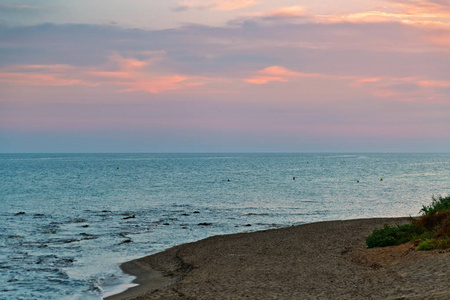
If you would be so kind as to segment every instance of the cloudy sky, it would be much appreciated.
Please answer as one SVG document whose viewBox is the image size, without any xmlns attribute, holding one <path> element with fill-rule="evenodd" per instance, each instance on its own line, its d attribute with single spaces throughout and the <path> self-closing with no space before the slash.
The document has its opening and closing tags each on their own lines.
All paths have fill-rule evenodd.
<svg viewBox="0 0 450 300">
<path fill-rule="evenodd" d="M 0 152 L 336 152 L 450 152 L 450 0 L 340 0 L 296 0 L 76 0 L 0 0 Z"/>
</svg>

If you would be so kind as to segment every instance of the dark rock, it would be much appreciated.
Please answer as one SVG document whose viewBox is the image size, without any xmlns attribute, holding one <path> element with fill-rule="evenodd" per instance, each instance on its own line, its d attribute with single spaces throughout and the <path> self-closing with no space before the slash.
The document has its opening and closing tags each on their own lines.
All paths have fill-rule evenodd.
<svg viewBox="0 0 450 300">
<path fill-rule="evenodd" d="M 197 211 L 192 212 L 195 214 L 199 214 L 201 212 Z"/>
<path fill-rule="evenodd" d="M 23 236 L 17 235 L 8 235 L 8 238 L 23 238 Z"/>
<path fill-rule="evenodd" d="M 212 225 L 212 223 L 202 222 L 204 223 L 200 223 L 197 225 L 202 226 L 208 226 Z"/>
<path fill-rule="evenodd" d="M 129 215 L 131 216 L 127 216 L 123 218 L 124 220 L 129 219 L 135 218 L 135 215 Z"/>
<path fill-rule="evenodd" d="M 62 243 L 68 244 L 69 243 L 78 242 L 81 240 L 77 239 L 66 239 L 68 240 L 63 240 Z"/>
<path fill-rule="evenodd" d="M 127 240 L 121 242 L 117 245 L 121 245 L 126 243 L 130 243 L 133 241 L 131 239 L 127 239 Z"/>
<path fill-rule="evenodd" d="M 26 213 L 22 211 L 23 212 L 19 212 L 14 215 L 18 216 L 16 215 L 22 215 Z"/>
<path fill-rule="evenodd" d="M 82 225 L 83 228 L 85 228 L 89 227 L 89 225 Z"/>
<path fill-rule="evenodd" d="M 247 224 L 243 226 L 249 227 L 252 226 L 251 224 Z"/>
<path fill-rule="evenodd" d="M 170 224 L 166 222 L 167 223 L 164 223 L 162 224 L 167 226 L 168 225 L 170 225 Z"/>
<path fill-rule="evenodd" d="M 190 215 L 186 213 L 184 213 L 180 215 L 184 216 L 190 216 Z"/>
</svg>

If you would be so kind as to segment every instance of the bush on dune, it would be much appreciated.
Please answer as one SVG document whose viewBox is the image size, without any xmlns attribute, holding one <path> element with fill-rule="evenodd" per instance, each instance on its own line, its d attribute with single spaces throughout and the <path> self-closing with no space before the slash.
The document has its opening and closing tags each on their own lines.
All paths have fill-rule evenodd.
<svg viewBox="0 0 450 300">
<path fill-rule="evenodd" d="M 429 215 L 438 212 L 442 212 L 448 210 L 450 210 L 450 195 L 446 196 L 448 197 L 444 197 L 440 196 L 436 198 L 435 196 L 432 196 L 432 203 L 428 206 L 424 206 L 421 210 L 425 215 Z"/>
<path fill-rule="evenodd" d="M 375 229 L 371 235 L 366 238 L 366 242 L 369 248 L 376 247 L 383 247 L 397 245 L 410 241 L 414 236 L 418 236 L 424 232 L 423 228 L 420 227 L 415 224 L 411 223 L 409 224 L 390 226 L 386 225 L 381 229 Z"/>
<path fill-rule="evenodd" d="M 450 194 L 446 197 L 432 197 L 432 203 L 428 206 L 423 206 L 421 212 L 424 212 L 418 220 L 412 219 L 410 223 L 402 225 L 390 226 L 386 225 L 381 229 L 375 229 L 366 239 L 367 246 L 370 248 L 377 247 L 382 247 L 398 245 L 411 241 L 418 241 L 417 250 L 422 250 L 445 249 L 450 248 Z"/>
</svg>

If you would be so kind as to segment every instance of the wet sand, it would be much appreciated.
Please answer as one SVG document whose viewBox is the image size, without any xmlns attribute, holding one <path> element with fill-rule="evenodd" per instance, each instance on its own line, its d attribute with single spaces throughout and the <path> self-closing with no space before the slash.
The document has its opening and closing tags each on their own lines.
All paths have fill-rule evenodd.
<svg viewBox="0 0 450 300">
<path fill-rule="evenodd" d="M 450 299 L 450 251 L 415 251 L 412 244 L 406 244 L 394 247 L 366 249 L 365 238 L 375 228 L 381 227 L 385 224 L 399 224 L 408 222 L 408 218 L 386 218 L 323 222 L 264 231 L 211 237 L 194 243 L 180 245 L 160 253 L 125 263 L 121 267 L 125 272 L 137 276 L 138 286 L 106 299 L 293 299 Z"/>
</svg>

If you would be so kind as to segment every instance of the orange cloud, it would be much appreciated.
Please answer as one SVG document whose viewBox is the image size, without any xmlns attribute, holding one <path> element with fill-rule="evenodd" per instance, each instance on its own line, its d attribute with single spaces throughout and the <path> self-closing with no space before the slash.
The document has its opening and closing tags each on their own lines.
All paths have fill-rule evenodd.
<svg viewBox="0 0 450 300">
<path fill-rule="evenodd" d="M 303 77 L 321 77 L 321 74 L 307 73 L 302 73 L 296 72 L 280 66 L 271 66 L 257 72 L 256 71 L 257 75 L 247 78 L 243 79 L 243 81 L 254 84 L 263 84 L 274 81 L 285 82 L 289 81 L 294 78 Z"/>
<path fill-rule="evenodd" d="M 450 25 L 450 6 L 431 1 L 416 0 L 410 1 L 406 0 L 393 0 L 389 6 L 378 7 L 374 10 L 344 14 L 320 15 L 316 15 L 317 21 L 320 23 L 339 23 L 343 22 L 358 23 L 391 22 L 397 22 L 422 26 L 437 26 Z"/>
<path fill-rule="evenodd" d="M 265 16 L 270 17 L 278 17 L 282 18 L 287 17 L 302 17 L 306 16 L 306 8 L 302 6 L 297 5 L 297 6 L 286 7 L 266 13 Z"/>
<path fill-rule="evenodd" d="M 377 11 L 371 11 L 367 12 L 363 12 L 348 14 L 321 15 L 316 16 L 319 20 L 320 23 L 340 23 L 344 22 L 355 23 L 366 23 L 387 22 L 397 20 L 398 16 L 394 14 L 390 13 L 383 12 Z"/>
<path fill-rule="evenodd" d="M 450 7 L 449 3 L 445 3 L 445 1 L 437 0 L 387 0 L 392 3 L 392 6 L 400 8 L 403 12 L 414 15 L 419 15 L 425 13 L 430 13 L 436 15 L 436 16 L 441 15 L 448 15 L 450 12 Z"/>
<path fill-rule="evenodd" d="M 418 13 L 414 14 L 408 13 L 394 13 L 379 11 L 366 11 L 368 12 L 363 12 L 340 15 L 339 14 L 331 15 L 318 15 L 319 20 L 324 23 L 338 23 L 342 22 L 359 23 L 393 22 L 395 21 L 400 22 L 411 24 L 444 24 L 443 21 L 435 20 L 439 18 L 448 17 L 448 15 L 438 15 L 430 13 Z"/>
</svg>

